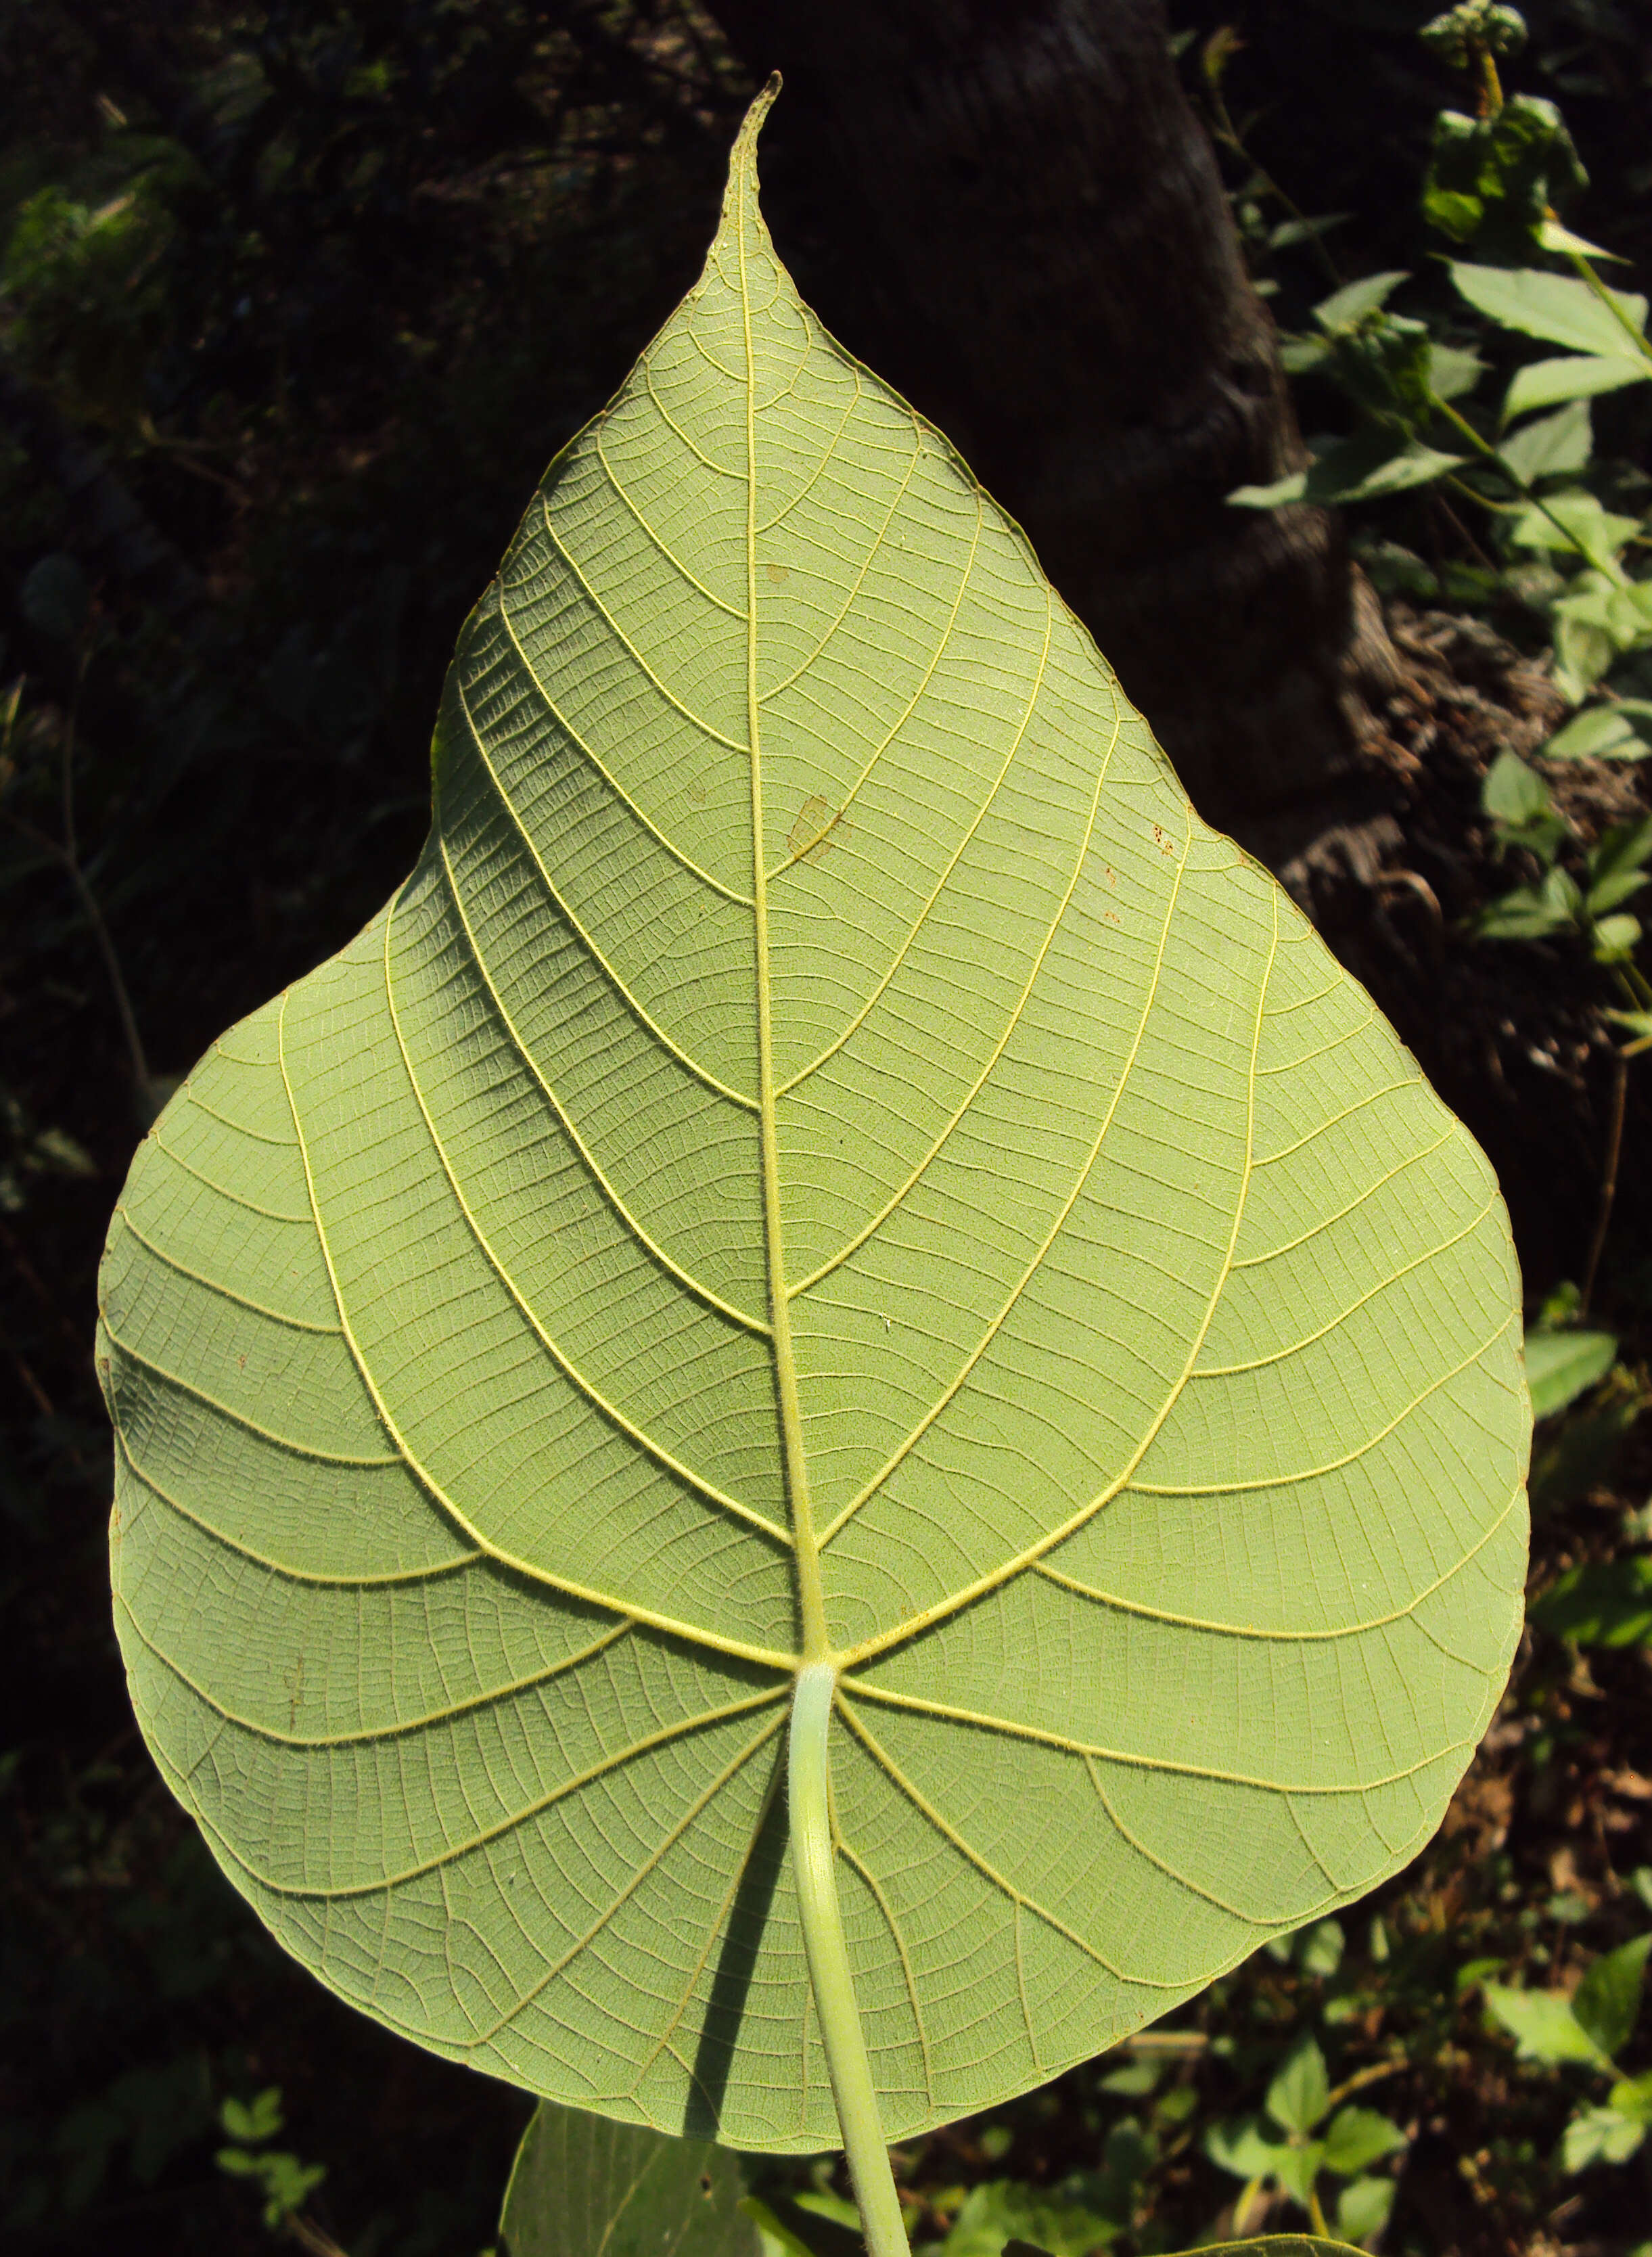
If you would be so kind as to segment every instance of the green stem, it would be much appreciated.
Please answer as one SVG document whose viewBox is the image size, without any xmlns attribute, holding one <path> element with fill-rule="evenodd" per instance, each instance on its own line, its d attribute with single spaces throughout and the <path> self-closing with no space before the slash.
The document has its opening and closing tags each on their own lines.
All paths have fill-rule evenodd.
<svg viewBox="0 0 1652 2257">
<path fill-rule="evenodd" d="M 1251 167 L 1256 182 L 1264 193 L 1270 195 L 1308 231 L 1306 241 L 1334 287 L 1340 287 L 1344 279 L 1332 256 L 1298 205 L 1259 162 L 1245 145 L 1232 122 L 1218 84 L 1207 81 L 1214 122 L 1214 138 Z"/>
<path fill-rule="evenodd" d="M 789 1737 L 788 1813 L 794 1868 L 808 1967 L 834 2098 L 869 2257 L 907 2257 L 907 2237 L 885 2143 L 877 2096 L 858 2013 L 837 1893 L 830 1804 L 829 1734 L 837 1675 L 833 1665 L 822 1660 L 800 1670 L 794 1698 Z"/>
<path fill-rule="evenodd" d="M 1310 2223 L 1314 2234 L 1329 2239 L 1331 2230 L 1316 2188 L 1310 2184 L 1309 2191 L 1309 2204 Z"/>
<path fill-rule="evenodd" d="M 1628 584 L 1627 576 L 1614 558 L 1603 560 L 1581 548 L 1574 534 L 1557 517 L 1542 496 L 1507 463 L 1499 449 L 1486 440 L 1452 405 L 1430 389 L 1428 395 L 1431 407 L 1452 424 L 1482 456 L 1496 463 L 1500 474 L 1507 478 L 1528 504 L 1541 512 L 1561 535 L 1564 551 L 1584 555 L 1586 562 L 1621 586 Z M 1474 499 L 1488 508 L 1496 509 L 1500 505 L 1475 494 Z"/>
<path fill-rule="evenodd" d="M 1599 276 L 1587 258 L 1578 253 L 1567 252 L 1569 262 L 1592 291 L 1607 308 L 1641 355 L 1652 362 L 1652 342 L 1635 326 L 1613 294 Z"/>
<path fill-rule="evenodd" d="M 1632 961 L 1614 967 L 1621 994 L 1632 1008 L 1641 1009 L 1652 1008 L 1652 989 L 1636 965 Z"/>
</svg>

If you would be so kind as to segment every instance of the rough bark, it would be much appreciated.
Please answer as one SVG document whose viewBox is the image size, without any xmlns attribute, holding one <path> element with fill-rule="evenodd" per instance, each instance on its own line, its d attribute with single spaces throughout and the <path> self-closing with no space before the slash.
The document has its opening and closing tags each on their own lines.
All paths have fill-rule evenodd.
<svg viewBox="0 0 1652 2257">
<path fill-rule="evenodd" d="M 714 0 L 718 22 L 754 73 L 781 67 L 787 85 L 765 136 L 765 181 L 780 247 L 828 325 L 950 435 L 995 496 L 1025 525 L 1055 584 L 1091 629 L 1208 817 L 1243 835 L 1279 867 L 1309 840 L 1367 815 L 1373 712 L 1399 676 L 1371 591 L 1351 568 L 1338 521 L 1315 507 L 1253 514 L 1225 505 L 1234 485 L 1272 479 L 1306 460 L 1281 371 L 1274 326 L 1246 277 L 1211 146 L 1177 82 L 1161 0 Z"/>
</svg>

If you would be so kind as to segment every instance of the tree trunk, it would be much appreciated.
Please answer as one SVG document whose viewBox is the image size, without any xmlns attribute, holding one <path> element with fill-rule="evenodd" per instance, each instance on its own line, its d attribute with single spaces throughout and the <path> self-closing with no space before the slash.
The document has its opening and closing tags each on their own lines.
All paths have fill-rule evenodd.
<svg viewBox="0 0 1652 2257">
<path fill-rule="evenodd" d="M 1093 633 L 1205 813 L 1281 867 L 1310 839 L 1371 812 L 1374 707 L 1399 679 L 1371 590 L 1351 567 L 1338 521 L 1317 507 L 1252 513 L 1225 505 L 1233 486 L 1274 478 L 1307 460 L 1278 363 L 1275 330 L 1246 276 L 1211 146 L 1175 77 L 1162 0 L 712 0 L 720 24 L 754 74 L 779 66 L 787 84 L 764 138 L 766 189 L 781 251 L 827 324 L 951 437 L 985 485 L 1025 526 L 1054 582 Z"/>
</svg>

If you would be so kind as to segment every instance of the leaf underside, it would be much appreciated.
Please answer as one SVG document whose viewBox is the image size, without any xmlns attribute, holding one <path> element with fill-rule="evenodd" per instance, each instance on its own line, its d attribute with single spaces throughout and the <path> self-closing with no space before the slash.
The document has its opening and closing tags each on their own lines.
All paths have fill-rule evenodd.
<svg viewBox="0 0 1652 2257">
<path fill-rule="evenodd" d="M 709 2143 L 660 2139 L 650 2130 L 543 2104 L 534 2113 L 515 2157 L 498 2223 L 505 2257 L 762 2257 L 758 2229 L 739 2207 L 744 2190 L 737 2159 Z"/>
<path fill-rule="evenodd" d="M 357 942 L 215 1044 L 142 1146 L 109 1232 L 99 1362 L 116 1431 L 116 1613 L 138 1716 L 165 1776 L 277 1936 L 340 1993 L 419 2042 L 575 2106 L 758 2149 L 837 2144 L 784 1847 L 783 1732 L 808 1576 L 844 1666 L 831 1744 L 840 1886 L 864 2022 L 892 2138 L 1001 2100 L 1165 2013 L 1275 1932 L 1320 1917 L 1403 1864 L 1431 1833 L 1499 1696 L 1520 1624 L 1528 1422 L 1509 1232 L 1488 1168 L 1372 1006 L 1263 872 L 1200 823 L 1107 666 L 945 442 L 822 331 L 776 259 L 756 204 L 757 109 L 738 145 L 705 274 L 603 415 L 555 463 L 459 643 L 435 733 L 434 828 L 417 870 Z"/>
</svg>

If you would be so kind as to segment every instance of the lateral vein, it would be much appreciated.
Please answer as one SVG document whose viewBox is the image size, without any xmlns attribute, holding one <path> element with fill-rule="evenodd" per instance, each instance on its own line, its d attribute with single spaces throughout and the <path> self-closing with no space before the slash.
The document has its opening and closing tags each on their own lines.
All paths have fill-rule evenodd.
<svg viewBox="0 0 1652 2257">
<path fill-rule="evenodd" d="M 540 1565 L 491 1542 L 448 1494 L 441 1483 L 417 1456 L 391 1411 L 355 1333 L 343 1299 L 330 1244 L 321 1215 L 311 1160 L 285 1058 L 285 1016 L 288 994 L 284 994 L 278 1020 L 278 1053 L 309 1191 L 313 1223 L 328 1270 L 346 1341 L 385 1430 L 408 1470 L 440 1509 L 487 1557 L 531 1581 L 615 1614 L 629 1614 L 639 1623 L 693 1645 L 764 1666 L 789 1672 L 794 1665 L 794 1655 L 724 1637 L 689 1622 L 616 1598 L 611 1594 L 551 1573 Z"/>
<path fill-rule="evenodd" d="M 528 678 L 548 713 L 572 745 L 632 817 L 682 867 L 712 890 L 738 907 L 750 908 L 750 896 L 727 885 L 685 853 L 625 789 L 581 734 L 573 726 L 549 692 L 518 635 L 505 598 L 505 585 L 502 577 L 498 583 L 498 615 Z"/>
<path fill-rule="evenodd" d="M 454 681 L 460 708 L 495 794 L 533 861 L 541 882 L 557 910 L 625 1006 L 656 1041 L 702 1084 L 745 1111 L 755 1112 L 757 1101 L 720 1081 L 678 1044 L 629 989 L 557 889 L 534 842 L 495 769 L 483 736 L 469 709 L 462 684 L 455 673 Z"/>
<path fill-rule="evenodd" d="M 1229 1242 L 1182 1371 L 1169 1387 L 1163 1402 L 1122 1471 L 1090 1502 L 1032 1546 L 894 1629 L 864 1641 L 843 1658 L 850 1666 L 908 1639 L 1023 1572 L 1100 1512 L 1126 1486 L 1180 1399 L 1224 1292 L 1243 1219 L 1252 1172 L 1251 1154 L 1254 1127 L 1254 1072 L 1248 1079 L 1245 1164 Z M 1154 983 L 1131 1055 L 1113 1100 L 1114 1107 L 1138 1054 L 1156 990 L 1170 925 L 1191 845 L 1190 831 L 1177 866 L 1177 878 L 1161 937 Z M 1278 902 L 1271 899 L 1273 933 L 1267 960 L 1260 979 L 1251 1054 L 1253 1070 L 1260 1044 L 1263 1009 L 1279 944 Z M 1105 1121 L 1085 1173 L 1099 1150 L 1108 1125 Z"/>
<path fill-rule="evenodd" d="M 766 1338 L 771 1331 L 767 1322 L 725 1300 L 675 1262 L 633 1215 L 605 1173 L 519 1030 L 493 979 L 467 912 L 442 834 L 439 838 L 440 851 L 454 904 L 473 961 L 510 1040 L 613 1211 L 647 1254 L 699 1300 L 744 1329 Z"/>
<path fill-rule="evenodd" d="M 647 681 L 675 711 L 708 738 L 731 750 L 740 753 L 746 748 L 695 713 L 667 688 L 612 616 L 555 530 L 547 505 L 541 496 L 540 507 L 548 538 L 592 605 Z"/>
<path fill-rule="evenodd" d="M 759 1511 L 725 1492 L 687 1464 L 630 1418 L 589 1379 L 545 1326 L 493 1248 L 464 1193 L 424 1096 L 403 1031 L 394 994 L 390 951 L 397 903 L 393 902 L 385 918 L 383 955 L 385 1003 L 408 1083 L 452 1195 L 477 1245 L 549 1356 L 571 1383 L 601 1415 L 660 1466 L 707 1500 L 783 1544 L 791 1544 L 790 1534 Z"/>
</svg>

